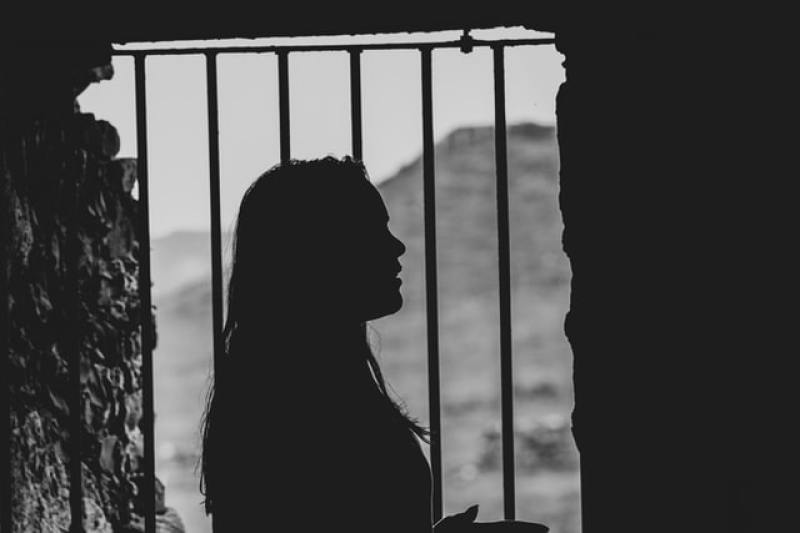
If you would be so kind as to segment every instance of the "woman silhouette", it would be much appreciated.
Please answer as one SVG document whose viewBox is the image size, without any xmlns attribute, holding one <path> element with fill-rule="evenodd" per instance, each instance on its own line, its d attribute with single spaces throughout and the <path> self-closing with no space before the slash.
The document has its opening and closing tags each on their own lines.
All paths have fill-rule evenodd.
<svg viewBox="0 0 800 533">
<path fill-rule="evenodd" d="M 213 513 L 217 531 L 326 531 L 406 533 L 431 533 L 431 473 L 419 443 L 428 433 L 391 398 L 366 336 L 365 322 L 397 312 L 402 306 L 399 258 L 406 248 L 388 229 L 388 214 L 378 191 L 370 184 L 363 164 L 346 157 L 341 160 L 329 157 L 320 160 L 287 162 L 274 167 L 259 177 L 247 190 L 241 202 L 235 231 L 223 337 L 225 352 L 211 387 L 204 417 L 201 489 L 207 513 Z M 434 526 L 437 533 L 473 531 L 477 506 L 445 519 Z"/>
</svg>

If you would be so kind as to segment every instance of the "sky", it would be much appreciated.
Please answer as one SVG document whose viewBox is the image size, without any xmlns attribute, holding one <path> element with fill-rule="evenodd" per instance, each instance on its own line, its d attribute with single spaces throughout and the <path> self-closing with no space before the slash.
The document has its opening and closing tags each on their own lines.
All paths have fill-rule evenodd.
<svg viewBox="0 0 800 533">
<path fill-rule="evenodd" d="M 202 55 L 150 56 L 146 63 L 151 234 L 154 239 L 180 229 L 207 230 L 210 223 L 205 59 Z M 218 58 L 222 229 L 231 229 L 243 191 L 261 173 L 279 162 L 277 63 L 275 53 L 256 54 L 220 54 Z M 422 152 L 420 65 L 418 51 L 366 51 L 361 54 L 364 160 L 373 182 L 381 182 Z M 305 52 L 289 54 L 291 137 L 292 158 L 317 158 L 330 154 L 339 157 L 350 153 L 349 59 L 346 52 Z M 492 125 L 494 116 L 492 52 L 487 48 L 477 48 L 468 55 L 455 48 L 433 51 L 433 113 L 434 137 L 437 141 L 459 126 Z M 552 45 L 511 47 L 506 49 L 506 108 L 508 124 L 529 121 L 551 124 L 555 123 L 555 97 L 559 84 L 564 80 L 563 57 Z M 114 79 L 91 85 L 78 99 L 82 111 L 108 121 L 116 127 L 121 137 L 120 157 L 136 157 L 136 138 L 133 58 L 120 56 L 113 58 Z M 242 40 L 207 42 L 161 43 L 170 46 L 354 43 L 458 39 L 460 31 L 422 34 Z M 551 36 L 521 28 L 473 30 L 471 36 L 481 39 L 547 37 Z M 151 43 L 117 47 L 126 50 L 158 45 Z"/>
</svg>

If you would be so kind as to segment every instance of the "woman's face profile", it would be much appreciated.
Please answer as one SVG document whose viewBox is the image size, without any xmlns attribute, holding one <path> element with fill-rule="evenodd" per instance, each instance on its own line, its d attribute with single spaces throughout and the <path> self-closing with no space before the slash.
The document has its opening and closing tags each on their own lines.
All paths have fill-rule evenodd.
<svg viewBox="0 0 800 533">
<path fill-rule="evenodd" d="M 338 257 L 330 257 L 332 261 L 338 262 L 343 269 L 341 275 L 344 282 L 338 297 L 346 300 L 343 305 L 360 321 L 373 320 L 396 312 L 402 307 L 401 284 L 400 273 L 402 269 L 399 259 L 407 248 L 389 229 L 389 216 L 383 200 L 375 187 L 368 183 L 363 194 L 359 194 L 358 202 L 347 203 L 354 209 L 353 216 L 346 216 L 347 221 L 341 235 L 342 255 Z"/>
<path fill-rule="evenodd" d="M 284 174 L 265 175 L 240 212 L 240 224 L 237 234 L 237 261 L 241 263 L 239 289 L 252 313 L 278 313 L 276 317 L 314 314 L 329 322 L 366 322 L 397 312 L 403 304 L 400 288 L 401 257 L 407 248 L 389 229 L 389 216 L 381 195 L 364 174 L 363 166 L 337 167 L 335 162 L 318 161 L 278 170 Z"/>
</svg>

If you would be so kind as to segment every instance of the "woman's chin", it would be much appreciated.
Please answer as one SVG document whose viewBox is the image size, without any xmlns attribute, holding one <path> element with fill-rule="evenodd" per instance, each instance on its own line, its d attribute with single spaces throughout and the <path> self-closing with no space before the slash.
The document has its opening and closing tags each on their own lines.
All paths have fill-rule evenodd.
<svg viewBox="0 0 800 533">
<path fill-rule="evenodd" d="M 403 298 L 399 291 L 395 291 L 393 294 L 378 302 L 374 302 L 374 305 L 369 306 L 370 310 L 365 314 L 364 321 L 374 320 L 396 313 L 402 308 L 403 302 Z"/>
</svg>

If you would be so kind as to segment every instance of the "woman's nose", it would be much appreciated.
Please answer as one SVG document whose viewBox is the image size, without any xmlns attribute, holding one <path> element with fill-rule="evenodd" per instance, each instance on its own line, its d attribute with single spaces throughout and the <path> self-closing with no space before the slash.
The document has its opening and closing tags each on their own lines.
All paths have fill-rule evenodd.
<svg viewBox="0 0 800 533">
<path fill-rule="evenodd" d="M 405 252 L 406 251 L 406 247 L 402 241 L 398 238 L 396 236 L 392 235 L 392 237 L 396 244 L 397 253 L 397 257 L 398 257 L 402 256 Z"/>
</svg>

